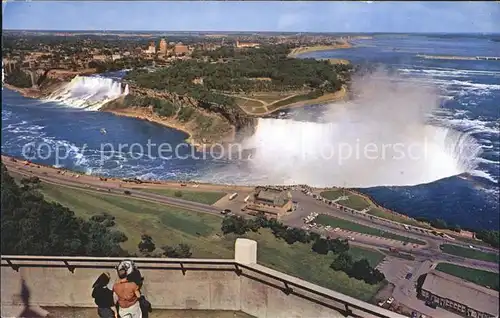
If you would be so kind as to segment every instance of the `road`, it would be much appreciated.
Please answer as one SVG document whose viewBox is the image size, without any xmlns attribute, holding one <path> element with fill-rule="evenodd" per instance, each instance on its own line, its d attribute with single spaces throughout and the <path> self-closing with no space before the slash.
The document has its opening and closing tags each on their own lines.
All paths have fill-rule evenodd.
<svg viewBox="0 0 500 318">
<path fill-rule="evenodd" d="M 403 244 L 402 242 L 348 231 L 327 232 L 323 229 L 315 228 L 310 230 L 332 237 L 341 237 L 346 238 L 350 236 L 356 239 L 349 244 L 365 248 L 386 249 L 394 247 L 401 251 L 410 253 L 416 260 L 406 260 L 388 256 L 377 266 L 384 274 L 387 280 L 395 285 L 393 296 L 396 302 L 430 317 L 450 318 L 458 316 L 439 308 L 435 309 L 425 306 L 424 302 L 416 298 L 415 284 L 419 276 L 428 272 L 432 265 L 438 262 L 448 262 L 474 268 L 498 272 L 498 264 L 460 257 L 442 253 L 438 246 L 443 243 L 452 243 L 468 247 L 460 242 L 452 242 L 433 236 L 407 231 L 404 227 L 371 220 L 367 218 L 342 211 L 336 208 L 299 191 L 292 191 L 293 200 L 298 202 L 298 209 L 280 220 L 286 225 L 300 228 L 304 226 L 303 218 L 313 212 L 325 214 L 400 235 L 426 241 L 425 245 Z M 240 194 L 236 200 L 228 201 L 227 196 L 213 206 L 134 189 L 139 185 L 127 183 L 122 180 L 116 179 L 104 180 L 94 176 L 79 175 L 69 172 L 64 173 L 54 168 L 35 165 L 25 165 L 21 162 L 13 162 L 2 156 L 2 161 L 11 173 L 15 173 L 27 176 L 36 176 L 46 183 L 57 185 L 63 185 L 71 188 L 127 198 L 131 197 L 149 202 L 154 202 L 222 217 L 220 211 L 225 205 L 229 204 L 235 213 L 246 216 L 238 207 L 243 205 L 243 197 L 248 194 L 249 188 L 241 188 L 229 187 L 223 191 L 230 193 L 236 192 Z M 179 184 L 175 185 L 164 184 L 168 188 L 182 188 Z M 404 277 L 409 273 L 413 274 L 409 280 Z M 205 186 L 201 186 L 196 190 L 203 191 Z M 124 194 L 127 190 L 131 194 Z"/>
<path fill-rule="evenodd" d="M 410 253 L 419 261 L 429 260 L 434 262 L 438 261 L 458 263 L 467 266 L 498 272 L 498 264 L 459 257 L 443 253 L 439 250 L 439 246 L 443 241 L 421 234 L 413 233 L 397 228 L 392 225 L 373 223 L 366 219 L 362 219 L 339 210 L 299 191 L 292 191 L 292 195 L 295 201 L 299 202 L 299 209 L 284 217 L 281 221 L 286 225 L 301 228 L 304 224 L 303 217 L 314 211 L 315 212 L 327 214 L 368 226 L 375 227 L 382 230 L 426 241 L 428 245 L 416 247 L 412 244 L 403 245 L 399 241 L 383 239 L 351 232 L 347 233 L 343 232 L 329 233 L 319 230 L 314 230 L 322 234 L 327 234 L 333 237 L 337 236 L 341 237 L 354 236 L 355 240 L 351 244 L 363 247 L 380 249 L 388 249 L 395 246 L 400 250 Z M 44 182 L 56 185 L 64 185 L 68 187 L 124 197 L 132 197 L 137 199 L 164 204 L 195 211 L 221 216 L 219 207 L 204 204 L 166 196 L 149 192 L 132 189 L 130 184 L 118 180 L 110 181 L 104 181 L 94 176 L 82 176 L 72 173 L 61 174 L 59 170 L 53 168 L 40 166 L 33 164 L 27 166 L 19 162 L 13 162 L 3 157 L 3 162 L 11 172 L 29 176 L 37 176 Z M 246 215 L 235 209 L 236 214 Z M 129 191 L 130 195 L 124 194 L 125 189 Z"/>
</svg>

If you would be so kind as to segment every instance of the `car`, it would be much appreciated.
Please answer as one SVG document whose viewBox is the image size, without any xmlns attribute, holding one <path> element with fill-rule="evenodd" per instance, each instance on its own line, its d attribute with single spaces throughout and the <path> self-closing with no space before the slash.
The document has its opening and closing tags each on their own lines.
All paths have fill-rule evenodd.
<svg viewBox="0 0 500 318">
<path fill-rule="evenodd" d="M 348 236 L 348 240 L 354 241 L 355 240 L 354 237 L 350 236 Z"/>
<path fill-rule="evenodd" d="M 231 213 L 231 210 L 229 209 L 225 209 L 221 211 L 221 214 L 225 215 Z"/>
<path fill-rule="evenodd" d="M 395 298 L 391 297 L 387 300 L 387 302 L 389 305 L 393 303 L 394 299 Z"/>
<path fill-rule="evenodd" d="M 413 311 L 411 314 L 411 318 L 417 318 L 418 315 L 417 312 Z"/>
<path fill-rule="evenodd" d="M 412 279 L 410 278 L 414 275 L 411 273 L 407 273 L 405 277 L 405 279 L 410 280 L 408 279 Z"/>
<path fill-rule="evenodd" d="M 437 303 L 433 301 L 428 300 L 425 302 L 425 306 L 426 305 L 434 309 L 438 308 L 437 307 Z"/>
<path fill-rule="evenodd" d="M 385 303 L 385 301 L 380 301 L 379 303 L 378 301 L 378 306 L 382 307 Z"/>
</svg>

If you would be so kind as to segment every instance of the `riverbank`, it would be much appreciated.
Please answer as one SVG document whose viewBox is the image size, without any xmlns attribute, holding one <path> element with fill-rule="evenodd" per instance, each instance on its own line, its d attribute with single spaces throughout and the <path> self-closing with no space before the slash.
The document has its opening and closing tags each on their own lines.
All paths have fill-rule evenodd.
<svg viewBox="0 0 500 318">
<path fill-rule="evenodd" d="M 182 122 L 173 117 L 163 117 L 156 114 L 151 107 L 138 107 L 116 108 L 107 108 L 107 103 L 99 111 L 112 113 L 117 116 L 129 117 L 156 123 L 168 128 L 174 129 L 183 132 L 189 136 L 184 140 L 195 148 L 197 151 L 202 152 L 216 143 L 210 142 L 206 142 L 203 137 L 198 136 L 196 129 L 197 123 L 192 121 Z M 26 98 L 35 99 L 40 99 L 51 94 L 58 88 L 66 83 L 63 82 L 44 90 L 32 88 L 21 88 L 8 84 L 4 84 L 4 88 L 17 92 Z M 220 141 L 222 145 L 229 143 L 234 142 L 236 134 L 235 127 L 231 125 L 227 127 L 226 131 L 222 131 Z M 212 116 L 215 120 L 220 121 L 216 114 L 209 114 L 200 109 L 195 110 L 204 113 L 202 117 L 207 118 Z"/>
<path fill-rule="evenodd" d="M 3 83 L 3 87 L 16 92 L 20 93 L 23 97 L 30 98 L 34 99 L 41 98 L 43 94 L 41 90 L 33 88 L 21 88 L 11 85 L 7 83 Z"/>
<path fill-rule="evenodd" d="M 350 42 L 346 41 L 342 41 L 344 42 L 332 45 L 326 45 L 310 46 L 294 48 L 289 54 L 288 57 L 293 58 L 295 58 L 302 54 L 319 51 L 324 51 L 340 49 L 345 49 L 352 48 L 353 46 Z"/>
<path fill-rule="evenodd" d="M 202 150 L 203 144 L 195 140 L 193 136 L 194 132 L 185 125 L 179 122 L 172 119 L 163 118 L 159 116 L 147 108 L 139 107 L 132 107 L 134 108 L 112 109 L 104 109 L 99 111 L 109 112 L 113 114 L 119 116 L 129 117 L 156 123 L 166 127 L 180 131 L 188 135 L 185 141 L 193 146 L 198 150 Z"/>
<path fill-rule="evenodd" d="M 268 107 L 269 111 L 265 113 L 259 115 L 267 115 L 281 110 L 292 109 L 310 105 L 321 104 L 325 104 L 342 101 L 347 99 L 348 95 L 348 90 L 346 86 L 342 86 L 341 89 L 335 92 L 325 94 L 317 98 L 313 99 L 306 100 L 294 102 L 281 106 L 273 108 L 273 104 L 269 104 Z"/>
<path fill-rule="evenodd" d="M 61 168 L 30 162 L 25 159 L 8 156 L 1 154 L 1 160 L 4 165 L 14 173 L 19 170 L 31 172 L 45 176 L 50 177 L 56 176 L 60 178 L 74 181 L 91 186 L 102 187 L 125 188 L 123 189 L 131 188 L 135 189 L 139 188 L 158 189 L 163 189 L 190 190 L 220 192 L 232 193 L 238 191 L 248 192 L 255 188 L 251 186 L 243 186 L 205 183 L 192 181 L 170 181 L 166 180 L 158 181 L 153 181 L 104 176 L 98 175 L 90 175 L 82 172 L 69 169 Z"/>
</svg>

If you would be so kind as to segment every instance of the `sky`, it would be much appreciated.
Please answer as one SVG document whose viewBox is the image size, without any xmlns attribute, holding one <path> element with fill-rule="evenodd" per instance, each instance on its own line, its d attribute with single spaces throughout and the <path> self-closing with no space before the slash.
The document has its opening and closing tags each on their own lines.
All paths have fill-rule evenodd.
<svg viewBox="0 0 500 318">
<path fill-rule="evenodd" d="M 319 1 L 175 1 L 52 1 L 12 2 L 8 0 L 2 4 L 3 16 L 3 29 L 58 30 L 125 30 L 148 31 L 264 31 L 317 32 L 401 32 L 484 33 L 500 33 L 500 1 L 476 2 L 438 2 L 426 1 L 404 2 L 352 1 L 339 2 Z"/>
</svg>

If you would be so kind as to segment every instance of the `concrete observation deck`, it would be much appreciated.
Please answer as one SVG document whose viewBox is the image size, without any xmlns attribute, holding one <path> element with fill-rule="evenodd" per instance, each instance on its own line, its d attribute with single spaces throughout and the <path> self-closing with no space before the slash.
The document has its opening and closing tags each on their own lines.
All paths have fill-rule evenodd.
<svg viewBox="0 0 500 318">
<path fill-rule="evenodd" d="M 392 317 L 397 318 L 403 316 L 359 300 L 257 264 L 257 242 L 246 239 L 236 239 L 234 259 L 184 259 L 162 258 L 132 258 L 137 264 L 145 278 L 143 293 L 152 304 L 153 309 L 205 310 L 242 312 L 255 317 L 289 318 L 294 317 Z M 52 308 L 56 307 L 87 308 L 96 308 L 91 295 L 91 285 L 102 272 L 107 271 L 112 275 L 112 284 L 116 279 L 115 266 L 123 259 L 99 257 L 13 256 L 1 255 L 1 293 L 2 317 L 19 317 L 20 313 L 27 308 Z"/>
</svg>

